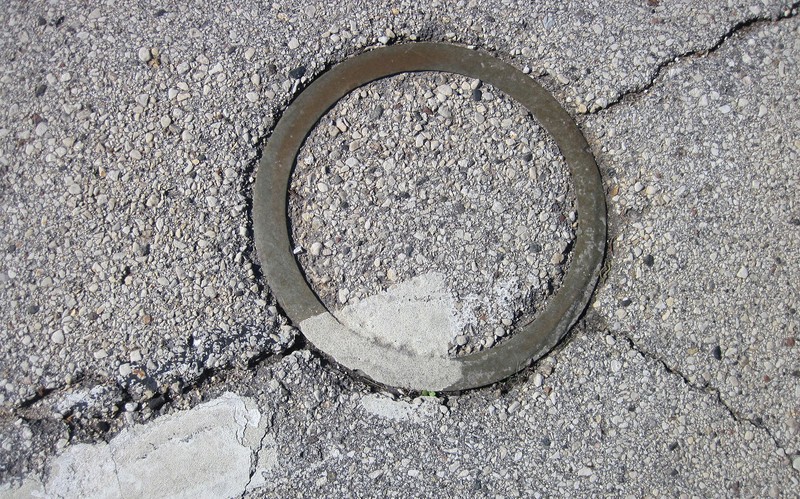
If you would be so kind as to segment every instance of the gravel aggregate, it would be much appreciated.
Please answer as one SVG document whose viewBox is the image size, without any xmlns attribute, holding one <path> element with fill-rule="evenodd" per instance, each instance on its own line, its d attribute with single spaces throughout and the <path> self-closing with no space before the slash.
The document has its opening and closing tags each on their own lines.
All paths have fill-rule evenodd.
<svg viewBox="0 0 800 499">
<path fill-rule="evenodd" d="M 689 60 L 671 68 L 663 84 L 658 84 L 633 107 L 594 117 L 585 123 L 608 181 L 610 211 L 617 216 L 612 226 L 611 269 L 594 305 L 618 333 L 625 335 L 681 373 L 691 384 L 718 391 L 722 399 L 740 416 L 768 429 L 787 455 L 800 454 L 800 367 L 795 342 L 799 330 L 796 264 L 800 259 L 800 232 L 794 222 L 800 212 L 797 161 L 800 154 L 800 123 L 797 119 L 800 72 L 800 24 L 796 18 L 746 33 L 708 57 Z"/>
<path fill-rule="evenodd" d="M 290 190 L 290 216 L 298 258 L 310 282 L 329 309 L 334 311 L 429 271 L 446 275 L 447 287 L 459 308 L 452 344 L 465 354 L 491 346 L 508 334 L 517 318 L 534 316 L 549 295 L 557 291 L 566 268 L 577 221 L 567 166 L 554 142 L 520 105 L 481 81 L 444 73 L 420 73 L 389 78 L 367 85 L 336 105 L 313 131 L 300 153 Z"/>
<path fill-rule="evenodd" d="M 797 349 L 798 176 L 798 8 L 783 1 L 639 1 L 605 5 L 595 2 L 375 2 L 235 4 L 228 2 L 137 4 L 12 1 L 0 8 L 0 379 L 0 496 L 14 496 L 19 484 L 47 483 L 50 462 L 67 449 L 108 440 L 125 429 L 194 407 L 227 391 L 253 398 L 269 421 L 279 458 L 250 496 L 573 496 L 797 497 L 800 493 L 800 416 Z M 610 218 L 609 258 L 594 305 L 566 342 L 515 380 L 463 394 L 379 393 L 307 349 L 274 302 L 253 250 L 250 215 L 251 186 L 261 144 L 290 100 L 327 67 L 369 47 L 416 40 L 446 41 L 485 49 L 537 79 L 579 120 L 607 183 Z M 490 89 L 465 80 L 416 75 L 372 90 L 385 99 L 400 91 L 397 127 L 439 126 L 417 151 L 415 136 L 395 138 L 397 150 L 447 162 L 457 149 L 436 157 L 429 144 L 447 133 L 462 134 L 463 153 L 482 147 L 465 106 L 487 106 L 485 128 L 509 118 L 521 139 L 545 141 Z M 387 252 L 342 269 L 325 300 L 346 301 L 387 287 L 390 267 L 399 282 L 441 257 L 445 269 L 456 268 L 465 248 L 416 245 L 404 266 L 380 266 L 398 259 L 393 243 L 410 234 L 396 203 L 385 214 L 397 227 L 383 232 Z M 356 130 L 387 130 L 395 112 L 367 92 L 345 112 L 318 128 L 319 150 L 368 163 L 365 147 L 349 151 Z M 479 222 L 500 237 L 520 224 L 533 205 L 499 214 L 491 208 L 516 196 L 508 179 L 494 191 L 474 177 L 464 184 L 483 193 Z M 309 276 L 325 258 L 341 268 L 321 229 L 299 225 L 303 260 Z M 454 336 L 456 346 L 478 348 L 495 334 L 488 322 L 480 332 Z M 327 200 L 347 184 L 336 158 L 325 178 Z M 550 270 L 555 258 L 543 247 L 534 262 Z M 467 263 L 451 286 L 469 291 Z M 438 90 L 446 102 L 464 102 L 442 118 Z M 347 237 L 378 238 L 365 227 L 352 227 Z M 507 146 L 510 163 L 523 166 L 522 150 Z M 517 308 L 497 299 L 495 318 Z M 354 194 L 390 193 L 355 183 Z M 476 262 L 474 285 L 490 289 Z M 366 180 L 369 169 L 350 169 L 352 176 Z M 544 149 L 529 146 L 535 165 Z M 422 178 L 418 169 L 396 183 Z M 450 194 L 442 184 L 429 192 Z M 440 107 L 427 105 L 429 91 Z M 441 127 L 447 119 L 465 126 Z"/>
</svg>

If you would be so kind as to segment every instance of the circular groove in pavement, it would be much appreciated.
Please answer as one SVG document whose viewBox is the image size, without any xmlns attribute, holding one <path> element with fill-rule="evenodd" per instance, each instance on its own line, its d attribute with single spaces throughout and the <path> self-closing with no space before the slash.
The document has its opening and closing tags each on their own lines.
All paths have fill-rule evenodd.
<svg viewBox="0 0 800 499">
<path fill-rule="evenodd" d="M 254 189 L 253 212 L 256 246 L 269 287 L 284 310 L 309 341 L 346 367 L 380 383 L 419 390 L 455 391 L 487 385 L 512 375 L 553 348 L 575 322 L 585 308 L 596 284 L 604 255 L 606 235 L 606 207 L 600 174 L 585 139 L 571 117 L 546 90 L 516 68 L 483 52 L 441 43 L 411 43 L 375 49 L 342 62 L 320 76 L 297 97 L 286 110 L 264 148 Z M 297 155 L 306 137 L 325 113 L 340 99 L 355 89 L 372 81 L 401 73 L 418 71 L 437 71 L 462 74 L 491 84 L 524 106 L 555 140 L 570 170 L 575 192 L 578 224 L 571 264 L 556 294 L 534 320 L 526 323 L 524 317 L 515 324 L 514 336 L 494 347 L 467 356 L 445 359 L 421 358 L 379 342 L 364 339 L 369 345 L 345 345 L 339 356 L 334 329 L 303 328 L 304 321 L 322 317 L 331 325 L 341 326 L 322 303 L 306 281 L 294 256 L 288 222 L 287 193 Z"/>
</svg>

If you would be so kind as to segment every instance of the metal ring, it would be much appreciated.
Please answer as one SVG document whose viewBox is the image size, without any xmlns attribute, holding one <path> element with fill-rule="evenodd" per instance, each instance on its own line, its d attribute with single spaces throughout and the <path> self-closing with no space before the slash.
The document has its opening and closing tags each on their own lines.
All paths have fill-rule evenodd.
<svg viewBox="0 0 800 499">
<path fill-rule="evenodd" d="M 606 206 L 600 175 L 585 138 L 569 115 L 552 96 L 531 78 L 512 66 L 483 52 L 452 45 L 436 43 L 410 43 L 372 50 L 344 61 L 322 75 L 306 88 L 286 110 L 264 147 L 253 195 L 253 217 L 257 250 L 269 287 L 286 313 L 311 343 L 344 366 L 383 384 L 418 390 L 454 391 L 487 385 L 510 376 L 551 350 L 577 320 L 585 308 L 597 282 L 605 251 L 606 231 Z M 355 89 L 372 81 L 402 72 L 434 71 L 455 73 L 479 79 L 494 86 L 523 105 L 555 140 L 570 170 L 575 192 L 578 225 L 571 263 L 557 292 L 533 321 L 517 328 L 511 337 L 492 348 L 462 357 L 421 359 L 408 352 L 377 342 L 363 339 L 370 344 L 352 345 L 336 337 L 343 327 L 324 306 L 306 281 L 293 253 L 287 213 L 287 193 L 296 157 L 306 137 L 324 114 L 340 99 Z M 311 320 L 324 327 L 303 328 Z"/>
</svg>

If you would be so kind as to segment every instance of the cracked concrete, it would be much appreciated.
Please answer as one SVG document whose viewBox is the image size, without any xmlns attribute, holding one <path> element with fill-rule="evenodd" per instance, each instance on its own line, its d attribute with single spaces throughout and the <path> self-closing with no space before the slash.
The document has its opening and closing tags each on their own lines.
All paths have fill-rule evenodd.
<svg viewBox="0 0 800 499">
<path fill-rule="evenodd" d="M 800 492 L 800 370 L 797 353 L 800 244 L 798 200 L 800 37 L 797 2 L 637 2 L 600 7 L 589 2 L 505 2 L 503 8 L 478 2 L 423 3 L 402 1 L 309 6 L 283 2 L 249 8 L 167 2 L 158 10 L 11 1 L 0 18 L 0 168 L 3 254 L 0 263 L 0 497 L 170 495 L 277 496 L 695 496 L 796 497 Z M 575 116 L 602 170 L 610 216 L 609 252 L 603 281 L 583 322 L 544 360 L 504 384 L 466 393 L 421 397 L 406 393 L 380 393 L 297 342 L 253 263 L 248 204 L 256 148 L 294 93 L 328 65 L 370 45 L 414 40 L 448 41 L 478 46 L 531 73 Z"/>
<path fill-rule="evenodd" d="M 263 416 L 250 400 L 231 394 L 225 394 L 213 400 L 197 406 L 189 411 L 177 412 L 144 426 L 136 426 L 126 429 L 106 443 L 73 445 L 51 462 L 47 479 L 34 488 L 35 482 L 23 485 L 31 495 L 50 497 L 195 497 L 208 494 L 218 497 L 230 497 L 247 490 L 254 490 L 264 485 L 263 474 L 275 465 L 274 440 L 261 422 Z M 0 495 L 14 496 L 21 492 L 14 488 L 0 490 Z"/>
<path fill-rule="evenodd" d="M 707 56 L 717 51 L 732 37 L 742 35 L 751 29 L 757 29 L 759 25 L 765 25 L 792 18 L 796 16 L 800 1 L 779 9 L 777 13 L 770 16 L 757 16 L 738 21 L 721 36 L 717 40 L 714 44 L 706 48 L 689 50 L 659 63 L 652 72 L 652 75 L 647 83 L 633 89 L 624 91 L 611 100 L 605 105 L 595 105 L 587 111 L 592 114 L 604 111 L 623 103 L 628 99 L 632 99 L 645 93 L 652 88 L 669 68 L 690 58 Z"/>
<path fill-rule="evenodd" d="M 684 374 L 674 367 L 666 360 L 652 353 L 641 348 L 629 337 L 623 335 L 617 336 L 612 335 L 617 341 L 621 338 L 626 342 L 631 349 L 636 351 L 645 357 L 659 363 L 665 371 L 678 378 L 685 384 L 698 392 L 707 394 L 728 412 L 729 416 L 738 423 L 744 423 L 748 424 L 756 430 L 765 432 L 773 442 L 776 450 L 784 448 L 777 440 L 769 429 L 762 424 L 757 424 L 752 420 L 743 416 L 735 411 L 722 397 L 720 390 L 709 385 L 700 386 L 696 384 Z M 787 458 L 787 464 L 791 465 L 791 463 Z"/>
<path fill-rule="evenodd" d="M 694 386 L 719 394 L 719 400 L 737 418 L 765 431 L 789 457 L 798 452 L 796 395 L 792 366 L 798 366 L 792 350 L 797 295 L 787 278 L 771 279 L 781 267 L 764 266 L 770 257 L 778 264 L 796 260 L 797 234 L 789 222 L 797 208 L 791 203 L 796 176 L 791 159 L 797 156 L 796 120 L 787 121 L 775 106 L 791 113 L 796 104 L 783 96 L 796 93 L 795 65 L 784 66 L 782 55 L 796 54 L 797 19 L 792 14 L 775 23 L 760 23 L 736 36 L 737 43 L 720 44 L 708 57 L 687 59 L 670 67 L 669 74 L 632 105 L 597 121 L 587 120 L 588 128 L 612 130 L 636 112 L 641 146 L 622 152 L 618 136 L 604 140 L 603 166 L 628 179 L 609 179 L 613 210 L 620 216 L 612 242 L 614 249 L 606 287 L 599 292 L 597 306 L 608 305 L 604 314 L 617 330 Z M 701 142 L 713 152 L 719 147 L 729 150 L 704 169 L 687 170 Z M 739 309 L 751 329 L 734 325 L 741 321 L 721 304 L 755 301 L 761 309 L 752 316 L 748 305 Z M 685 129 L 684 137 L 667 144 L 653 144 L 672 125 Z M 733 240 L 739 246 L 752 237 L 760 241 L 760 248 L 747 254 L 730 251 Z M 679 226 L 658 217 L 675 202 L 681 203 Z M 727 202 L 706 198 L 704 189 L 717 191 L 723 185 Z M 751 61 L 734 74 L 722 75 L 737 60 Z M 709 366 L 690 362 L 695 352 L 709 355 Z M 651 122 L 647 119 L 657 109 L 670 109 L 670 113 Z M 646 255 L 661 255 L 657 267 L 643 264 Z M 767 53 L 772 46 L 784 46 L 775 61 Z M 698 331 L 687 330 L 689 317 L 701 326 Z M 700 231 L 722 234 L 720 239 L 704 238 Z M 735 123 L 724 115 L 729 109 L 740 116 Z M 720 103 L 705 105 L 709 97 L 722 96 Z M 701 303 L 712 304 L 719 312 L 710 312 Z M 724 260 L 738 267 L 725 271 Z M 735 213 L 720 207 L 735 204 Z M 777 348 L 758 346 L 765 341 Z M 724 172 L 721 182 L 717 178 L 717 170 Z M 720 281 L 721 275 L 728 275 L 732 280 Z M 762 283 L 757 290 L 749 282 Z"/>
</svg>

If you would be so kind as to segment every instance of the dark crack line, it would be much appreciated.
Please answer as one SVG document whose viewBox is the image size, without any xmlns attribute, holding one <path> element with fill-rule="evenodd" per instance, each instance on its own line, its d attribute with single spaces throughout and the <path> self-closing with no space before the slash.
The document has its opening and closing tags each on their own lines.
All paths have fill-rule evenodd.
<svg viewBox="0 0 800 499">
<path fill-rule="evenodd" d="M 699 385 L 694 382 L 686 375 L 657 355 L 640 347 L 629 337 L 623 333 L 614 333 L 610 331 L 608 333 L 617 340 L 624 340 L 630 348 L 645 357 L 661 365 L 663 369 L 672 375 L 681 379 L 684 384 L 692 390 L 709 395 L 721 406 L 736 423 L 740 424 L 744 423 L 749 425 L 758 430 L 762 430 L 769 438 L 777 449 L 785 449 L 769 428 L 765 425 L 745 416 L 733 408 L 722 396 L 721 391 L 717 388 L 709 384 Z M 792 466 L 787 457 L 786 461 L 789 466 Z"/>
<path fill-rule="evenodd" d="M 796 2 L 786 7 L 775 17 L 758 16 L 741 21 L 735 24 L 722 35 L 710 48 L 689 50 L 673 57 L 658 64 L 649 81 L 641 86 L 623 92 L 604 106 L 591 109 L 588 114 L 596 114 L 617 106 L 646 93 L 658 83 L 664 73 L 671 67 L 688 59 L 707 56 L 716 52 L 730 39 L 755 27 L 764 24 L 770 24 L 796 17 L 800 6 L 800 2 Z"/>
<path fill-rule="evenodd" d="M 271 415 L 269 424 L 264 428 L 264 432 L 260 439 L 259 444 L 256 449 L 252 449 L 251 460 L 251 468 L 249 472 L 248 480 L 242 492 L 241 498 L 243 499 L 247 496 L 248 490 L 258 469 L 258 466 L 260 462 L 260 452 L 264 449 L 265 441 L 270 434 L 268 430 L 275 427 L 276 413 L 273 411 Z"/>
</svg>

